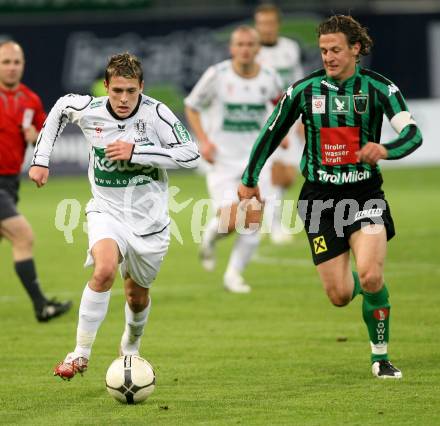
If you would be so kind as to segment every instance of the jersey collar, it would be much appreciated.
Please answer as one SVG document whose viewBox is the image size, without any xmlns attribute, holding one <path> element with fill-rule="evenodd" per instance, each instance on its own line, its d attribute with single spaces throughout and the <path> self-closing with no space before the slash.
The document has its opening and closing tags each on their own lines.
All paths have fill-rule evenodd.
<svg viewBox="0 0 440 426">
<path fill-rule="evenodd" d="M 351 87 L 354 83 L 355 79 L 360 75 L 360 71 L 361 67 L 358 65 L 356 65 L 354 74 L 352 76 L 345 80 L 341 83 L 338 81 L 333 79 L 333 78 L 326 76 L 326 80 L 331 83 L 341 88 L 346 88 Z"/>
<path fill-rule="evenodd" d="M 137 113 L 141 103 L 142 99 L 142 95 L 139 95 L 138 103 L 132 112 L 129 116 L 123 118 L 118 116 L 113 110 L 110 104 L 109 100 L 107 100 L 106 107 L 107 111 L 109 112 L 112 117 L 118 120 L 125 120 L 132 117 Z"/>
</svg>

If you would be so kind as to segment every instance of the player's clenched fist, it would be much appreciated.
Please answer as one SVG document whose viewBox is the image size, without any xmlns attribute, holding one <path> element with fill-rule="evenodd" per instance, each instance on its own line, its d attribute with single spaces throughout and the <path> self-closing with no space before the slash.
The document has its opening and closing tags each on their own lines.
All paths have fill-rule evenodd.
<svg viewBox="0 0 440 426">
<path fill-rule="evenodd" d="M 49 175 L 49 169 L 45 167 L 37 166 L 31 166 L 30 170 L 29 171 L 29 178 L 36 183 L 37 187 L 39 188 L 43 186 L 43 185 L 47 183 Z"/>
<path fill-rule="evenodd" d="M 356 154 L 359 162 L 363 162 L 375 166 L 380 159 L 386 159 L 388 155 L 386 148 L 382 145 L 377 143 L 369 142 L 360 149 L 362 150 L 357 151 Z"/>
<path fill-rule="evenodd" d="M 135 145 L 121 140 L 118 140 L 112 143 L 111 143 L 106 147 L 105 151 L 106 157 L 112 160 L 131 160 L 133 150 Z"/>
</svg>

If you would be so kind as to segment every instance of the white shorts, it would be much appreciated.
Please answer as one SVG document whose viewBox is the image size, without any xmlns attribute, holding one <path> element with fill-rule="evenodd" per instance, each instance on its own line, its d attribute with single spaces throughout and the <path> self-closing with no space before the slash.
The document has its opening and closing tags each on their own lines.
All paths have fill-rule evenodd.
<svg viewBox="0 0 440 426">
<path fill-rule="evenodd" d="M 136 283 L 145 288 L 149 288 L 156 277 L 168 248 L 170 240 L 170 232 L 168 227 L 161 232 L 155 234 L 144 236 L 140 236 L 136 235 L 115 218 L 107 213 L 91 212 L 87 214 L 89 247 L 84 267 L 92 266 L 94 262 L 91 252 L 94 245 L 99 241 L 108 238 L 115 240 L 119 248 L 120 254 L 119 262 L 121 275 L 124 280 L 129 275 Z"/>
<path fill-rule="evenodd" d="M 289 165 L 293 166 L 298 167 L 301 159 L 304 146 L 301 142 L 296 129 L 297 125 L 296 123 L 289 131 L 287 136 L 289 141 L 289 145 L 287 149 L 283 149 L 280 145 L 273 153 L 270 158 L 271 163 L 276 162 L 280 162 L 285 165 Z"/>
<path fill-rule="evenodd" d="M 231 205 L 239 202 L 237 191 L 240 183 L 241 183 L 241 174 L 237 174 L 235 169 L 232 173 L 225 170 L 220 171 L 214 171 L 210 170 L 207 174 L 207 184 L 208 190 L 214 209 L 217 209 Z M 271 182 L 271 173 L 269 165 L 265 165 L 260 175 L 258 184 L 260 191 L 260 195 L 264 201 L 273 191 L 273 186 Z"/>
</svg>

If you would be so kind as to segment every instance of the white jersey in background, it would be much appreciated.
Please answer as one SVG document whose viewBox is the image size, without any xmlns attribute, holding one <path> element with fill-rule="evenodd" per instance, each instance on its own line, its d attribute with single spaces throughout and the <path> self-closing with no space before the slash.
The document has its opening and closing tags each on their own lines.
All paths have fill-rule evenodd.
<svg viewBox="0 0 440 426">
<path fill-rule="evenodd" d="M 256 59 L 258 63 L 275 68 L 279 74 L 283 82 L 283 88 L 285 89 L 300 79 L 304 77 L 304 71 L 301 62 L 301 50 L 299 45 L 296 41 L 283 37 L 279 37 L 277 43 L 272 46 L 266 46 L 262 45 L 257 55 Z"/>
<path fill-rule="evenodd" d="M 69 121 L 80 127 L 88 143 L 89 155 L 89 176 L 93 197 L 87 205 L 86 212 L 106 212 L 121 222 L 137 235 L 146 235 L 162 231 L 169 224 L 168 205 L 167 175 L 165 169 L 192 168 L 197 165 L 199 156 L 198 150 L 186 129 L 167 106 L 145 95 L 140 96 L 138 105 L 128 118 L 120 118 L 112 111 L 107 96 L 97 98 L 71 94 L 60 98 L 53 107 L 39 136 L 35 150 L 32 165 L 49 167 L 49 160 L 54 144 Z M 118 139 L 134 144 L 133 154 L 130 160 L 113 161 L 105 157 L 105 147 Z"/>
<path fill-rule="evenodd" d="M 283 37 L 279 37 L 277 43 L 271 46 L 266 46 L 262 45 L 256 59 L 261 64 L 273 67 L 279 74 L 283 82 L 283 88 L 286 89 L 297 81 L 304 77 L 304 71 L 301 62 L 301 50 L 299 45 L 296 41 Z M 286 150 L 279 146 L 271 157 L 272 162 L 277 161 L 287 165 L 298 164 L 302 153 L 302 148 L 296 130 L 299 122 L 296 122 L 289 132 L 289 146 Z"/>
<path fill-rule="evenodd" d="M 262 66 L 257 76 L 252 78 L 244 78 L 240 76 L 233 70 L 231 60 L 227 60 L 208 68 L 190 93 L 185 99 L 185 105 L 199 112 L 204 112 L 208 114 L 205 127 L 205 131 L 211 141 L 217 148 L 214 166 L 216 170 L 234 170 L 238 175 L 242 173 L 249 157 L 253 145 L 268 115 L 274 108 L 273 101 L 277 100 L 282 92 L 282 82 L 274 69 Z"/>
</svg>

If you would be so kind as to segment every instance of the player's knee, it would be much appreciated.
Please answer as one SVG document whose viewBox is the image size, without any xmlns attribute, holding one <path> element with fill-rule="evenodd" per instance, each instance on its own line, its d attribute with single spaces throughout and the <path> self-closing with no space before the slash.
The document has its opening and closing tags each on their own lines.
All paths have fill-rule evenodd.
<svg viewBox="0 0 440 426">
<path fill-rule="evenodd" d="M 363 270 L 358 271 L 360 283 L 362 288 L 368 292 L 376 292 L 381 286 L 383 281 L 383 277 L 381 272 L 379 268 L 370 267 Z"/>
<path fill-rule="evenodd" d="M 351 300 L 351 295 L 349 294 L 344 293 L 335 291 L 330 291 L 332 292 L 327 292 L 328 297 L 330 301 L 334 306 L 338 307 L 342 307 L 347 305 Z"/>
<path fill-rule="evenodd" d="M 21 250 L 26 250 L 31 251 L 33 247 L 34 242 L 34 238 L 32 230 L 29 228 L 30 229 L 25 229 L 21 232 L 14 236 L 11 240 L 11 242 L 14 248 Z"/>
<path fill-rule="evenodd" d="M 133 312 L 140 312 L 144 310 L 147 306 L 149 301 L 148 296 L 148 294 L 142 293 L 142 294 L 134 292 L 130 292 L 126 294 L 126 299 L 128 304 L 130 308 Z"/>
<path fill-rule="evenodd" d="M 98 288 L 107 288 L 111 286 L 114 280 L 117 271 L 117 267 L 108 264 L 106 265 L 102 265 L 96 266 L 93 275 L 93 279 L 95 284 Z"/>
</svg>

